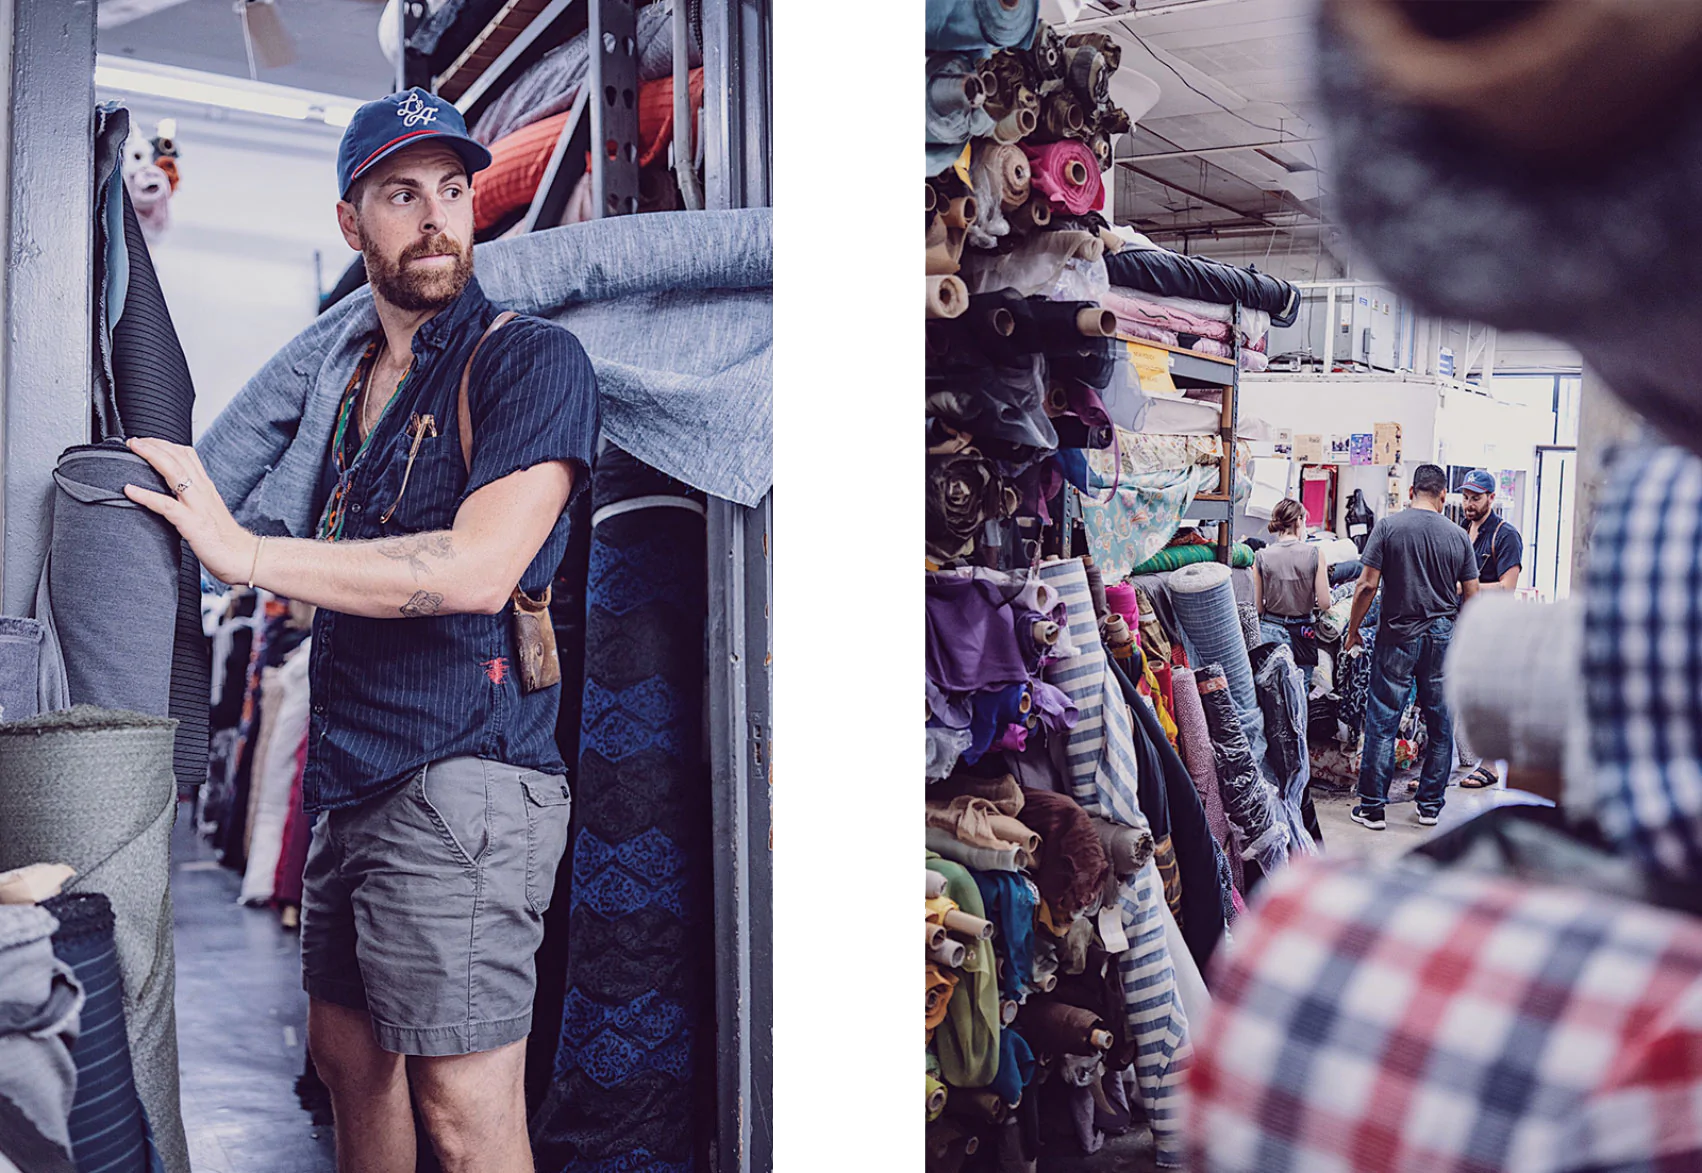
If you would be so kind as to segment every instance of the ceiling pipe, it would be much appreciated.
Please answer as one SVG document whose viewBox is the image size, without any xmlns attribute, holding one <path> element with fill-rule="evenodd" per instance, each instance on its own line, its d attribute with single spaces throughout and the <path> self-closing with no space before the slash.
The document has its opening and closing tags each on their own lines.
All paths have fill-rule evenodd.
<svg viewBox="0 0 1702 1173">
<path fill-rule="evenodd" d="M 1232 3 L 1237 3 L 1241 0 L 1176 0 L 1171 3 L 1151 6 L 1116 15 L 1099 16 L 1080 19 L 1057 26 L 1064 34 L 1116 24 L 1213 8 Z"/>
<path fill-rule="evenodd" d="M 1323 141 L 1316 138 L 1298 138 L 1293 139 L 1194 149 L 1187 149 L 1122 156 L 1114 156 L 1114 162 L 1125 163 L 1199 157 L 1248 151 L 1254 151 L 1313 144 Z"/>
</svg>

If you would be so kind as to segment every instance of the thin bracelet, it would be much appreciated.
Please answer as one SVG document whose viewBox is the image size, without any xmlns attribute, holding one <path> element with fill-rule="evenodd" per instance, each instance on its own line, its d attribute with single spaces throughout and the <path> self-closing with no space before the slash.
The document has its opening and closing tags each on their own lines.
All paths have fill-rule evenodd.
<svg viewBox="0 0 1702 1173">
<path fill-rule="evenodd" d="M 254 589 L 254 581 L 258 566 L 261 549 L 265 540 L 264 536 L 258 537 L 247 585 L 250 590 Z"/>
</svg>

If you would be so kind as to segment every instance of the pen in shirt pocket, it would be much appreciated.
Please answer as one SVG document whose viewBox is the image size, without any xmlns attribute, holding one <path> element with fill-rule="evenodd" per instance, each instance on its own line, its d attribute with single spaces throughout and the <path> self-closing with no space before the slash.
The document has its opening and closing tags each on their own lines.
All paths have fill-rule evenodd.
<svg viewBox="0 0 1702 1173">
<path fill-rule="evenodd" d="M 434 439 L 438 436 L 434 415 L 414 413 L 411 417 L 406 433 L 412 438 L 402 483 L 395 500 L 380 518 L 380 524 L 387 523 L 393 515 L 405 494 L 412 468 L 422 443 L 428 434 Z"/>
</svg>

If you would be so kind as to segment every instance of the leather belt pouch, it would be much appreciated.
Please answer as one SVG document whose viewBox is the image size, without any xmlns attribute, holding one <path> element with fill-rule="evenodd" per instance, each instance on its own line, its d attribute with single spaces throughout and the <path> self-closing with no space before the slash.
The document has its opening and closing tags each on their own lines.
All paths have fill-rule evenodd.
<svg viewBox="0 0 1702 1173">
<path fill-rule="evenodd" d="M 529 693 L 561 683 L 561 672 L 553 627 L 548 609 L 552 589 L 546 588 L 540 600 L 534 600 L 518 587 L 513 591 L 513 629 L 522 691 Z"/>
</svg>

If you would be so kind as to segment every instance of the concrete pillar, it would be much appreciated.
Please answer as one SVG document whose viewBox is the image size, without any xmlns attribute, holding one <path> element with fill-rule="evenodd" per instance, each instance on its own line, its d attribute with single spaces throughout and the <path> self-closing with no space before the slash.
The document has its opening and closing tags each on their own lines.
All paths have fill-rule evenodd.
<svg viewBox="0 0 1702 1173">
<path fill-rule="evenodd" d="M 53 469 L 62 450 L 91 440 L 93 129 L 95 34 L 95 0 L 0 0 L 0 49 L 5 55 L 9 85 L 0 89 L 0 126 L 9 127 L 7 149 L 0 153 L 0 214 L 6 223 L 5 264 L 0 267 L 0 302 L 4 308 L 4 329 L 0 331 L 0 608 L 10 616 L 29 613 L 47 549 Z"/>
</svg>

